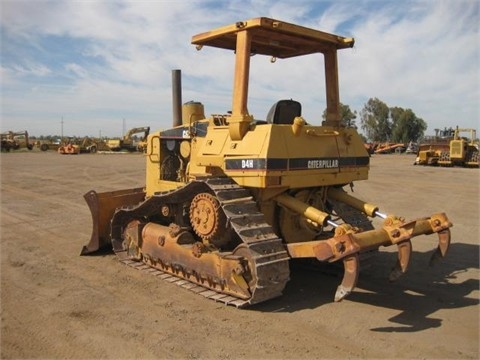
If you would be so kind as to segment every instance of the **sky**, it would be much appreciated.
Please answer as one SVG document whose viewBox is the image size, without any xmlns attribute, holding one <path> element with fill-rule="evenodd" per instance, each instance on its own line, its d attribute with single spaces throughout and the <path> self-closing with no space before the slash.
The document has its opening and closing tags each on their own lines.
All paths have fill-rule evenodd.
<svg viewBox="0 0 480 360">
<path fill-rule="evenodd" d="M 412 110 L 428 124 L 426 135 L 434 134 L 434 129 L 447 127 L 480 128 L 480 38 L 479 34 L 480 0 L 377 1 L 251 0 L 214 0 L 86 1 L 0 0 L 1 42 L 0 67 L 0 131 L 28 131 L 30 135 L 103 136 L 119 136 L 132 127 L 150 126 L 153 131 L 168 128 L 172 123 L 172 109 L 171 70 L 182 70 L 182 102 L 197 101 L 204 103 L 206 115 L 224 113 L 231 109 L 234 65 L 234 52 L 205 47 L 199 52 L 191 43 L 192 36 L 212 29 L 257 17 L 268 17 L 356 39 L 354 48 L 342 50 L 338 53 L 340 93 L 340 101 L 359 113 L 370 98 L 378 98 L 390 107 L 396 106 Z M 302 115 L 309 124 L 320 124 L 325 105 L 325 91 L 322 53 L 298 58 L 279 60 L 272 64 L 266 56 L 253 56 L 251 61 L 248 110 L 257 119 L 265 119 L 270 107 L 278 100 L 291 98 L 302 103 Z"/>
</svg>

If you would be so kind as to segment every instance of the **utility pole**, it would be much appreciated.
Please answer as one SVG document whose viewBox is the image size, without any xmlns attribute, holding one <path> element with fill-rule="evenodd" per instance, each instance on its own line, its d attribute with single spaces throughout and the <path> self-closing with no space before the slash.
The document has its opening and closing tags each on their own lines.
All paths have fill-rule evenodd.
<svg viewBox="0 0 480 360">
<path fill-rule="evenodd" d="M 124 135 L 126 131 L 125 118 L 123 118 L 122 135 L 121 133 L 121 137 L 122 136 Z"/>
<path fill-rule="evenodd" d="M 64 122 L 63 119 L 63 115 L 61 118 L 61 136 L 62 140 L 64 136 L 63 130 L 63 126 Z"/>
</svg>

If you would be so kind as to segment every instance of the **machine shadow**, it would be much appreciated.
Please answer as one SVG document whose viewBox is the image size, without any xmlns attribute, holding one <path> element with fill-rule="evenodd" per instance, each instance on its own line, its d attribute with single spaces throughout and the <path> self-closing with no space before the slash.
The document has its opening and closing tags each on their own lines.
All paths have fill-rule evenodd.
<svg viewBox="0 0 480 360">
<path fill-rule="evenodd" d="M 463 274 L 470 269 L 479 269 L 479 245 L 453 243 L 446 258 L 440 263 L 428 266 L 432 252 L 413 252 L 408 272 L 396 282 L 389 283 L 388 275 L 398 256 L 392 252 L 382 252 L 375 257 L 369 267 L 360 273 L 357 289 L 344 300 L 397 310 L 399 314 L 389 319 L 394 325 L 387 327 L 370 329 L 379 332 L 414 332 L 441 326 L 442 319 L 430 317 L 438 310 L 477 306 L 480 299 L 467 296 L 480 288 L 479 278 L 469 278 Z M 332 302 L 337 287 L 342 279 L 343 269 L 333 269 L 329 274 L 304 268 L 293 262 L 291 268 L 291 279 L 285 289 L 282 297 L 251 307 L 251 310 L 270 312 L 293 312 L 304 309 L 312 309 Z"/>
</svg>

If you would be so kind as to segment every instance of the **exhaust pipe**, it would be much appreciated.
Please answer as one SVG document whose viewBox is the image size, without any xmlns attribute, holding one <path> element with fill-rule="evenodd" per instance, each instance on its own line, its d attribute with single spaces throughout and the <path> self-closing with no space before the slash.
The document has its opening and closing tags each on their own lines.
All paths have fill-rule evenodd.
<svg viewBox="0 0 480 360">
<path fill-rule="evenodd" d="M 172 94 L 173 116 L 173 127 L 180 126 L 182 125 L 182 98 L 181 75 L 181 70 L 175 68 L 172 72 Z"/>
</svg>

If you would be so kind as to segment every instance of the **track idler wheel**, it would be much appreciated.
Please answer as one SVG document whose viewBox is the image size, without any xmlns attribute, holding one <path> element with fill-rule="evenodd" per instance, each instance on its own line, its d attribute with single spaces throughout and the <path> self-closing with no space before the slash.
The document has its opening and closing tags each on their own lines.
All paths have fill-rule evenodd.
<svg viewBox="0 0 480 360">
<path fill-rule="evenodd" d="M 245 260 L 241 271 L 234 272 L 232 275 L 235 281 L 239 286 L 248 291 L 252 294 L 257 286 L 257 282 L 258 280 L 256 272 L 255 262 L 253 258 L 250 250 L 246 244 L 241 244 L 233 251 L 233 255 L 241 257 Z"/>
<path fill-rule="evenodd" d="M 141 232 L 143 228 L 144 224 L 137 220 L 132 220 L 126 227 L 124 231 L 124 239 L 123 246 L 127 251 L 127 255 L 129 259 L 137 261 L 142 261 L 142 255 L 139 242 L 141 238 Z"/>
</svg>

